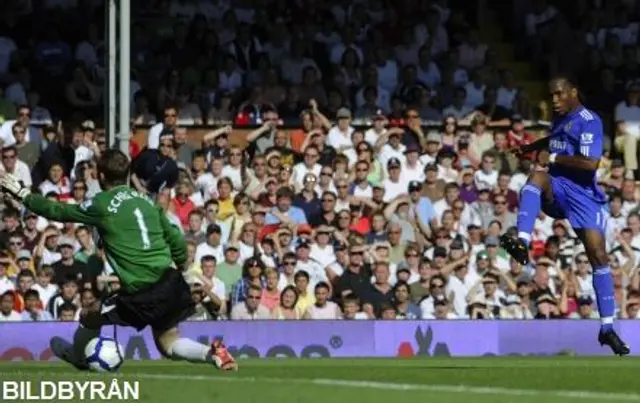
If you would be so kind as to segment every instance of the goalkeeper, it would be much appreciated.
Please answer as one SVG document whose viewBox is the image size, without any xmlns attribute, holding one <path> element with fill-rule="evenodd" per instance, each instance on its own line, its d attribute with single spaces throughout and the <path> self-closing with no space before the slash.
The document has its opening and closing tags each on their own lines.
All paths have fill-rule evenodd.
<svg viewBox="0 0 640 403">
<path fill-rule="evenodd" d="M 0 180 L 0 185 L 3 191 L 31 211 L 48 219 L 60 222 L 77 222 L 96 227 L 104 244 L 105 258 L 120 279 L 121 291 L 91 309 L 82 311 L 79 326 L 71 343 L 59 337 L 53 337 L 50 342 L 52 351 L 56 356 L 80 369 L 87 369 L 84 352 L 86 345 L 99 334 L 102 325 L 114 325 L 134 327 L 139 331 L 147 326 L 151 327 L 156 345 L 159 351 L 168 358 L 213 364 L 223 370 L 237 370 L 237 364 L 220 339 L 215 340 L 210 347 L 186 338 L 181 338 L 177 326 L 195 312 L 190 290 L 180 270 L 175 269 L 173 262 L 181 269 L 186 260 L 186 244 L 179 230 L 170 224 L 165 215 L 147 197 L 128 186 L 130 164 L 127 156 L 118 150 L 107 150 L 97 163 L 99 181 L 103 190 L 91 200 L 80 205 L 64 204 L 48 200 L 42 196 L 33 194 L 14 176 L 6 173 Z"/>
</svg>

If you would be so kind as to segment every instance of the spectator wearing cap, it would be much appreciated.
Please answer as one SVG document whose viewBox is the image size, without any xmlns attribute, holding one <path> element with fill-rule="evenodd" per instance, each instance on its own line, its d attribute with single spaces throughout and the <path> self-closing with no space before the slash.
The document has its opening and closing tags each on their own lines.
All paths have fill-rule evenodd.
<svg viewBox="0 0 640 403">
<path fill-rule="evenodd" d="M 430 164 L 435 164 L 436 162 L 437 155 L 441 148 L 442 144 L 442 138 L 440 134 L 436 132 L 429 132 L 426 137 L 426 145 L 424 151 L 420 156 L 419 159 L 425 168 Z"/>
<path fill-rule="evenodd" d="M 410 144 L 406 149 L 404 153 L 405 156 L 403 165 L 402 172 L 408 181 L 415 181 L 424 182 L 425 176 L 424 170 L 425 166 L 422 161 L 419 160 L 421 150 L 418 145 Z"/>
<path fill-rule="evenodd" d="M 353 149 L 354 145 L 352 142 L 352 135 L 355 130 L 351 125 L 352 117 L 351 111 L 347 108 L 342 107 L 338 110 L 336 115 L 337 123 L 335 126 L 330 129 L 327 135 L 326 142 L 329 146 L 333 147 L 338 153 L 344 153 L 345 151 Z"/>
<path fill-rule="evenodd" d="M 312 258 L 310 253 L 312 242 L 305 239 L 299 239 L 296 245 L 295 251 L 296 255 L 296 265 L 295 272 L 304 271 L 309 274 L 309 278 L 310 286 L 314 288 L 316 284 L 329 281 L 324 266 L 318 261 Z"/>
<path fill-rule="evenodd" d="M 533 315 L 529 306 L 524 304 L 519 296 L 514 294 L 511 294 L 506 297 L 503 302 L 503 307 L 500 313 L 500 319 L 527 320 L 533 319 Z"/>
<path fill-rule="evenodd" d="M 386 117 L 382 111 L 378 110 L 372 119 L 372 127 L 364 133 L 365 137 L 365 141 L 372 147 L 376 147 L 380 138 L 384 136 L 387 133 L 388 129 L 387 130 L 388 121 Z"/>
<path fill-rule="evenodd" d="M 555 297 L 549 294 L 544 294 L 535 299 L 536 310 L 536 314 L 534 318 L 537 319 L 547 320 L 554 319 L 561 319 L 562 317 L 558 306 L 558 302 Z"/>
<path fill-rule="evenodd" d="M 209 224 L 206 229 L 206 241 L 197 245 L 194 261 L 199 262 L 203 256 L 208 255 L 214 256 L 217 261 L 224 261 L 224 255 L 223 246 L 221 242 L 221 227 L 216 224 Z"/>
<path fill-rule="evenodd" d="M 265 217 L 265 225 L 288 224 L 298 225 L 307 223 L 307 219 L 303 210 L 298 207 L 292 205 L 294 194 L 290 188 L 286 187 L 281 187 L 276 194 L 276 204 Z"/>
<path fill-rule="evenodd" d="M 401 162 L 405 158 L 404 153 L 407 147 L 401 143 L 401 137 L 404 132 L 401 128 L 394 127 L 388 130 L 383 137 L 379 138 L 376 148 L 379 152 L 378 156 L 378 160 L 383 166 L 388 168 L 388 161 L 394 158 Z"/>
<path fill-rule="evenodd" d="M 61 281 L 68 277 L 80 280 L 87 271 L 87 266 L 85 263 L 75 260 L 74 253 L 76 241 L 72 238 L 65 236 L 61 236 L 58 240 L 58 247 L 61 256 L 59 261 L 55 262 L 52 266 L 55 274 L 55 278 L 59 281 Z"/>
<path fill-rule="evenodd" d="M 393 157 L 387 161 L 387 169 L 389 177 L 384 181 L 382 185 L 385 190 L 384 199 L 383 197 L 384 202 L 389 202 L 397 197 L 406 193 L 408 188 L 408 182 L 402 174 L 402 165 L 400 159 Z"/>
<path fill-rule="evenodd" d="M 221 262 L 216 259 L 216 277 L 221 280 L 224 285 L 226 290 L 231 290 L 234 284 L 242 278 L 242 265 L 239 261 L 240 257 L 240 247 L 235 243 L 227 243 L 224 247 L 224 258 Z M 202 255 L 205 256 L 212 256 L 210 255 Z"/>
</svg>

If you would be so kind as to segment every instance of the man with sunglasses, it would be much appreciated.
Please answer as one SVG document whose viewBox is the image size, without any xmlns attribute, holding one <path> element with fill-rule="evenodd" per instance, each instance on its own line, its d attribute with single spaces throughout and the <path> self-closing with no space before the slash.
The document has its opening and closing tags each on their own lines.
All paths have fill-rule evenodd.
<svg viewBox="0 0 640 403">
<path fill-rule="evenodd" d="M 178 108 L 174 106 L 167 106 L 164 110 L 164 115 L 163 122 L 158 123 L 151 127 L 149 130 L 147 142 L 147 148 L 152 149 L 158 149 L 160 145 L 160 138 L 163 133 L 169 132 L 173 131 L 176 127 L 177 123 L 178 112 Z"/>
<path fill-rule="evenodd" d="M 179 167 L 174 159 L 175 151 L 174 137 L 172 132 L 166 131 L 159 137 L 159 149 L 147 148 L 142 152 L 132 161 L 131 168 L 132 173 L 131 178 L 133 184 L 138 191 L 148 194 L 153 198 L 164 188 L 173 188 L 177 182 L 179 177 Z"/>
</svg>

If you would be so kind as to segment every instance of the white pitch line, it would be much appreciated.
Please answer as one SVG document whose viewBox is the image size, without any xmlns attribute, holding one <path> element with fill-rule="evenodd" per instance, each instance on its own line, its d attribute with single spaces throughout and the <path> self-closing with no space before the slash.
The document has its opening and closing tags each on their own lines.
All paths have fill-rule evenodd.
<svg viewBox="0 0 640 403">
<path fill-rule="evenodd" d="M 583 390 L 548 390 L 516 389 L 497 387 L 485 387 L 465 385 L 430 385 L 403 383 L 332 379 L 314 378 L 316 379 L 261 377 L 221 376 L 165 374 L 135 373 L 118 373 L 114 374 L 104 374 L 108 376 L 145 379 L 188 381 L 243 383 L 294 384 L 313 385 L 332 387 L 341 387 L 359 389 L 369 389 L 403 391 L 417 391 L 464 394 L 506 396 L 528 396 L 565 398 L 589 400 L 624 401 L 633 401 L 640 402 L 640 394 L 628 393 L 612 393 Z M 34 375 L 38 374 L 57 377 L 86 377 L 92 373 L 80 372 L 65 373 L 55 372 L 22 372 L 26 375 Z M 12 373 L 5 372 L 0 375 L 11 375 Z"/>
</svg>

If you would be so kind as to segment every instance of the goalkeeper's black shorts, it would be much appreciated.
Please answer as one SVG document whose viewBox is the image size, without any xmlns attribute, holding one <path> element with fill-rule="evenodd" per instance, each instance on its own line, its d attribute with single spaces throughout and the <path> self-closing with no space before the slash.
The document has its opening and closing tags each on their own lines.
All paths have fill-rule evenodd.
<svg viewBox="0 0 640 403">
<path fill-rule="evenodd" d="M 146 289 L 130 294 L 117 294 L 108 298 L 102 302 L 101 311 L 101 325 L 115 325 L 133 327 L 139 331 L 149 326 L 156 332 L 161 333 L 174 327 L 195 313 L 195 308 L 190 289 L 181 272 L 172 268 L 168 268 L 160 281 Z"/>
</svg>

